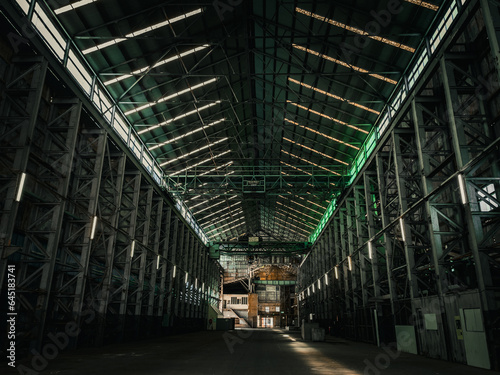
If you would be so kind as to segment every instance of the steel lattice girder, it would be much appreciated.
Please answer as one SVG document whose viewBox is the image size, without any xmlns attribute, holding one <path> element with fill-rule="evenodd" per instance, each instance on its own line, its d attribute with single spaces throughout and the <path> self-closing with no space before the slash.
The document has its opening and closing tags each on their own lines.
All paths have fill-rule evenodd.
<svg viewBox="0 0 500 375">
<path fill-rule="evenodd" d="M 414 309 L 425 305 L 420 300 L 437 301 L 438 311 L 445 315 L 455 313 L 444 306 L 459 295 L 458 290 L 473 293 L 484 314 L 486 331 L 491 332 L 499 308 L 493 292 L 498 286 L 498 251 L 493 239 L 499 234 L 499 141 L 499 128 L 492 110 L 500 92 L 496 84 L 483 87 L 481 74 L 497 76 L 500 72 L 499 66 L 495 59 L 496 72 L 484 71 L 484 61 L 489 61 L 493 52 L 498 50 L 498 45 L 493 45 L 491 51 L 482 55 L 443 53 L 433 64 L 432 70 L 425 77 L 416 96 L 409 101 L 405 110 L 397 116 L 390 131 L 358 179 L 340 201 L 332 219 L 304 262 L 299 273 L 299 287 L 305 297 L 301 304 L 302 314 L 315 313 L 319 319 L 325 319 L 327 312 L 323 307 L 330 290 L 339 302 L 344 315 L 346 330 L 350 328 L 356 315 L 349 315 L 356 303 L 361 314 L 376 304 L 378 311 L 389 302 L 396 324 L 414 324 L 419 318 Z M 363 276 L 363 261 L 377 267 L 378 278 L 374 277 L 374 285 L 381 290 L 367 300 L 361 299 L 354 283 Z M 468 38 L 485 38 L 485 33 L 462 22 L 463 27 L 453 34 L 460 45 Z M 432 354 L 443 358 L 453 348 L 444 341 Z M 471 13 L 464 13 L 464 20 L 483 16 L 488 13 L 471 6 Z M 336 252 L 325 256 L 324 247 L 329 241 L 329 226 L 334 231 L 334 243 L 328 246 Z M 420 344 L 427 350 L 424 327 L 418 325 Z M 324 275 L 338 275 L 339 279 L 325 288 Z M 322 285 L 321 291 L 308 298 L 311 285 Z M 352 270 L 346 269 L 346 257 L 354 253 Z M 337 263 L 331 268 L 321 267 L 333 255 Z M 495 342 L 491 334 L 487 340 L 495 348 Z M 486 89 L 485 95 L 478 95 L 478 88 Z M 355 233 L 360 241 L 352 240 L 350 232 Z M 366 211 L 356 204 L 365 201 Z M 449 50 L 454 48 L 454 42 L 449 42 Z M 486 1 L 482 7 L 491 7 Z M 486 26 L 492 21 L 484 20 Z"/>
<path fill-rule="evenodd" d="M 216 242 L 213 246 L 218 247 L 218 251 L 222 254 L 234 254 L 257 255 L 273 254 L 277 255 L 296 254 L 304 254 L 308 252 L 310 248 L 310 244 L 306 242 L 290 242 L 292 241 L 280 242 L 275 241 L 269 242 L 262 242 L 257 245 L 249 245 L 248 242 L 234 242 L 227 241 L 223 242 Z"/>
</svg>

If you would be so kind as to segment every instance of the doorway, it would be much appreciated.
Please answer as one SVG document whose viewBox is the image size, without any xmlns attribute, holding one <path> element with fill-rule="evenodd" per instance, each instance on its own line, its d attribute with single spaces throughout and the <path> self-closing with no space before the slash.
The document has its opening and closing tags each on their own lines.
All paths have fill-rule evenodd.
<svg viewBox="0 0 500 375">
<path fill-rule="evenodd" d="M 261 327 L 264 328 L 273 328 L 274 326 L 273 318 L 271 317 L 262 317 L 261 320 Z"/>
</svg>

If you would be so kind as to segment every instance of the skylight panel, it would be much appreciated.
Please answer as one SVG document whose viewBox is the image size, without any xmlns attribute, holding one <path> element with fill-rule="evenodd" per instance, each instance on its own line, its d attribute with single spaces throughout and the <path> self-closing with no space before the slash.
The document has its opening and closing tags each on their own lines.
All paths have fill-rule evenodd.
<svg viewBox="0 0 500 375">
<path fill-rule="evenodd" d="M 126 38 L 116 38 L 104 43 L 102 43 L 94 47 L 89 48 L 82 51 L 83 55 L 88 54 L 94 52 L 98 50 L 106 48 L 110 46 L 118 44 L 126 40 Z"/>
<path fill-rule="evenodd" d="M 192 210 L 197 207 L 206 203 L 212 200 L 216 199 L 220 197 L 220 195 L 219 195 L 212 197 L 209 199 L 201 202 L 192 206 L 188 206 L 189 209 Z"/>
<path fill-rule="evenodd" d="M 200 108 L 196 108 L 196 109 L 175 117 L 166 121 L 160 123 L 156 125 L 148 127 L 138 132 L 139 135 L 155 129 L 169 124 L 173 122 L 189 116 L 196 113 L 200 113 L 202 111 L 221 103 L 221 102 L 222 101 L 218 100 L 216 102 L 212 103 L 209 104 Z M 143 125 L 138 125 L 141 126 Z"/>
<path fill-rule="evenodd" d="M 231 161 L 229 162 L 224 164 L 218 167 L 216 167 L 208 171 L 201 173 L 200 176 L 209 174 L 210 173 L 221 168 L 223 168 L 231 165 L 235 162 Z M 232 174 L 231 172 L 230 174 Z"/>
<path fill-rule="evenodd" d="M 289 212 L 282 210 L 278 210 L 277 209 L 276 214 L 286 217 L 284 218 L 292 217 L 296 220 L 295 221 L 301 224 L 305 225 L 313 230 L 316 228 L 305 222 L 302 221 L 304 220 L 295 215 Z"/>
<path fill-rule="evenodd" d="M 291 229 L 288 226 L 291 226 L 299 230 L 308 235 L 309 233 L 308 231 L 291 223 L 280 218 L 276 216 L 273 218 L 276 220 L 278 220 L 286 225 L 284 228 L 285 228 L 289 230 Z M 278 222 L 277 224 L 279 224 Z"/>
<path fill-rule="evenodd" d="M 391 84 L 396 85 L 397 81 L 391 79 L 375 73 L 371 73 L 367 70 L 345 62 L 320 53 L 305 47 L 300 46 L 296 44 L 291 44 L 295 48 L 304 51 L 327 60 L 361 73 L 367 73 L 368 75 Z"/>
<path fill-rule="evenodd" d="M 330 24 L 335 26 L 352 32 L 361 35 L 366 36 L 372 39 L 407 51 L 412 53 L 416 52 L 414 48 L 408 46 L 377 35 L 370 35 L 368 32 L 342 23 L 319 15 L 300 8 L 296 7 L 297 12 Z"/>
<path fill-rule="evenodd" d="M 211 194 L 207 192 L 208 193 L 203 193 L 200 195 L 198 195 L 190 199 L 189 200 L 189 201 L 204 196 Z M 231 175 L 235 173 L 235 171 L 232 171 L 223 175 L 218 175 L 218 177 L 225 177 Z M 197 188 L 200 188 L 208 184 L 209 183 L 205 183 L 197 185 Z M 191 191 L 196 190 L 192 188 L 187 191 L 189 192 L 193 192 Z M 208 191 L 213 191 L 217 189 L 215 188 L 213 189 L 208 189 Z M 228 192 L 233 191 L 231 188 Z"/>
<path fill-rule="evenodd" d="M 312 176 L 312 173 L 310 173 L 301 169 L 301 168 L 293 166 L 285 162 L 281 161 L 281 163 L 291 168 L 299 171 L 310 176 Z"/>
<path fill-rule="evenodd" d="M 229 200 L 233 199 L 237 197 L 237 195 L 234 195 L 222 201 L 210 206 L 203 209 L 197 212 L 196 211 L 196 215 L 209 209 L 224 203 L 228 201 Z"/>
<path fill-rule="evenodd" d="M 279 227 L 287 230 L 286 233 L 282 233 L 282 235 L 285 235 L 286 237 L 293 238 L 297 238 L 295 237 L 302 238 L 303 236 L 303 234 L 295 232 L 291 232 L 290 229 L 290 228 L 275 221 L 273 224 L 273 225 L 277 225 Z M 279 234 L 279 232 L 277 231 L 275 232 Z M 302 230 L 303 232 L 303 229 L 299 229 Z M 309 234 L 308 232 L 307 234 Z M 287 224 L 288 226 L 288 223 Z"/>
<path fill-rule="evenodd" d="M 281 174 L 283 174 L 287 176 L 291 176 L 289 174 L 283 171 L 281 171 Z M 289 183 L 285 183 L 289 186 L 292 187 L 293 185 Z M 311 184 L 307 184 L 309 185 L 313 186 Z M 293 168 L 292 165 L 291 167 Z"/>
<path fill-rule="evenodd" d="M 232 151 L 230 150 L 229 150 L 219 154 L 195 164 L 187 167 L 183 169 L 170 174 L 170 176 L 173 176 L 186 171 L 190 169 L 205 163 L 211 161 L 228 153 Z"/>
<path fill-rule="evenodd" d="M 225 118 L 223 118 L 213 122 L 206 125 L 204 125 L 194 130 L 164 142 L 155 145 L 147 149 L 151 150 L 150 151 L 174 142 L 178 140 L 198 132 L 225 121 Z"/>
<path fill-rule="evenodd" d="M 241 222 L 243 223 L 237 224 L 235 226 L 225 230 L 221 232 L 220 232 L 213 234 L 220 237 L 220 235 L 230 231 L 231 230 L 232 230 L 246 224 L 246 222 Z"/>
<path fill-rule="evenodd" d="M 348 127 L 356 130 L 365 134 L 369 134 L 369 132 L 365 130 L 349 124 L 345 122 L 324 114 L 320 112 L 313 110 L 299 104 L 295 103 L 294 104 L 291 100 L 287 100 L 287 104 L 288 103 L 297 107 L 304 110 L 335 122 Z"/>
<path fill-rule="evenodd" d="M 16 0 L 17 3 L 21 8 L 25 14 L 28 14 L 30 7 L 29 1 L 27 0 Z M 29 0 L 31 1 L 33 0 Z"/>
<path fill-rule="evenodd" d="M 168 58 L 160 61 L 152 66 L 149 66 L 138 69 L 128 74 L 125 74 L 116 78 L 103 82 L 106 86 L 123 80 L 148 71 L 148 70 L 153 69 L 183 57 L 205 49 L 209 47 L 208 43 L 203 45 L 189 50 Z"/>
<path fill-rule="evenodd" d="M 240 206 L 238 209 L 237 207 L 234 211 L 228 212 L 222 215 L 217 218 L 218 220 L 214 223 L 211 222 L 207 225 L 216 225 L 221 222 L 225 220 L 228 216 L 235 215 L 243 213 L 243 210 Z M 222 209 L 221 211 L 223 211 Z"/>
<path fill-rule="evenodd" d="M 106 91 L 99 85 L 94 85 L 94 91 L 92 99 L 93 102 L 97 108 L 104 116 L 110 123 L 112 119 L 112 100 L 108 96 Z M 127 133 L 128 135 L 128 128 Z"/>
<path fill-rule="evenodd" d="M 67 63 L 66 67 L 71 74 L 77 81 L 84 91 L 90 96 L 91 91 L 91 87 L 92 77 L 91 75 L 81 62 L 77 56 L 72 49 L 69 49 Z"/>
<path fill-rule="evenodd" d="M 125 115 L 129 115 L 152 107 L 186 93 L 190 92 L 214 82 L 217 81 L 217 78 L 213 78 L 211 79 L 196 85 L 192 86 L 180 91 L 173 94 L 171 94 L 160 99 L 154 102 L 146 104 L 131 110 L 125 112 Z"/>
<path fill-rule="evenodd" d="M 194 213 L 196 215 L 198 215 L 200 213 L 217 206 L 221 204 L 225 203 L 225 200 L 221 200 L 223 201 L 218 202 L 199 211 Z M 230 199 L 232 198 L 227 198 Z M 207 202 L 202 202 L 205 203 Z"/>
<path fill-rule="evenodd" d="M 229 241 L 236 239 L 242 236 L 246 235 L 246 233 L 242 233 L 244 234 L 241 234 L 230 239 Z"/>
<path fill-rule="evenodd" d="M 244 225 L 247 223 L 244 221 L 236 225 L 221 232 L 214 233 L 213 236 L 218 236 L 223 235 L 222 234 L 234 229 L 242 225 Z"/>
<path fill-rule="evenodd" d="M 296 197 L 300 199 L 308 202 L 321 208 L 325 210 L 327 209 L 327 207 L 321 206 L 321 205 L 304 198 L 298 195 L 295 195 L 294 193 L 294 197 Z M 291 194 L 293 193 L 289 192 L 287 193 Z"/>
<path fill-rule="evenodd" d="M 314 90 L 314 91 L 333 98 L 341 101 L 356 107 L 367 111 L 378 115 L 380 114 L 380 112 L 367 107 L 339 96 L 325 91 L 304 83 L 289 77 L 288 80 L 293 83 L 297 84 L 309 89 Z"/>
<path fill-rule="evenodd" d="M 404 0 L 404 1 L 420 6 L 431 10 L 436 11 L 440 8 L 439 7 L 435 5 L 424 1 L 418 0 Z"/>
<path fill-rule="evenodd" d="M 120 38 L 116 38 L 107 42 L 99 44 L 93 47 L 88 48 L 82 51 L 83 54 L 88 54 L 96 51 L 101 50 L 112 45 L 118 44 L 130 38 L 133 38 L 165 26 L 173 24 L 173 23 L 187 19 L 187 18 L 198 14 L 202 12 L 203 8 L 198 9 L 187 13 L 186 14 L 175 17 L 147 27 L 125 35 L 125 37 Z"/>
<path fill-rule="evenodd" d="M 339 173 L 326 168 L 312 162 L 308 160 L 283 150 L 280 151 L 291 156 L 307 163 L 315 166 L 321 169 L 338 176 L 341 176 L 341 174 Z"/>
<path fill-rule="evenodd" d="M 321 219 L 315 218 L 304 213 L 293 208 L 282 203 L 277 201 L 276 203 L 279 205 L 286 207 L 286 209 L 293 211 L 299 214 L 307 217 L 315 221 L 316 222 L 317 222 Z"/>
<path fill-rule="evenodd" d="M 96 0 L 81 0 L 54 10 L 54 13 L 58 15 L 64 13 L 78 8 L 92 3 L 98 1 Z"/>
<path fill-rule="evenodd" d="M 343 144 L 356 150 L 359 150 L 360 148 L 356 146 L 350 144 L 339 139 L 330 136 L 320 132 L 314 129 L 301 125 L 296 122 L 293 121 L 286 118 L 284 118 L 285 121 L 292 124 L 296 125 L 302 128 L 310 131 L 314 133 L 322 136 L 333 141 Z"/>
<path fill-rule="evenodd" d="M 294 166 L 282 161 L 279 162 L 291 168 L 299 171 L 310 176 L 314 176 L 310 173 L 301 169 L 301 168 Z M 290 175 L 286 173 L 282 171 L 281 171 L 281 173 L 289 176 Z M 307 183 L 308 186 L 314 187 L 314 185 Z M 293 184 L 287 183 L 287 185 L 291 187 L 292 185 Z M 333 183 L 329 183 L 333 186 L 337 186 Z"/>
<path fill-rule="evenodd" d="M 312 208 L 304 205 L 300 203 L 293 200 L 289 200 L 289 201 L 306 209 L 310 211 L 312 211 L 320 215 L 323 215 L 323 213 L 315 210 L 315 209 Z M 283 199 L 287 199 L 287 198 L 281 195 L 278 196 Z"/>
<path fill-rule="evenodd" d="M 349 163 L 343 161 L 326 154 L 325 154 L 307 146 L 301 144 L 290 139 L 283 137 L 283 139 L 291 143 L 299 146 L 306 149 L 318 154 L 324 157 L 338 162 L 345 165 L 349 165 Z"/>
<path fill-rule="evenodd" d="M 232 208 L 237 205 L 241 204 L 241 201 L 239 201 L 235 203 L 224 208 L 220 210 L 205 216 L 204 216 L 202 221 L 205 222 L 206 219 L 214 215 L 219 214 L 219 213 Z"/>
<path fill-rule="evenodd" d="M 178 157 L 167 161 L 160 164 L 161 167 L 170 164 L 187 157 L 191 155 L 204 150 L 208 148 L 216 145 L 230 138 L 226 137 L 217 141 L 196 149 Z"/>
<path fill-rule="evenodd" d="M 221 229 L 229 225 L 231 225 L 243 219 L 244 221 L 244 216 L 240 216 L 234 220 L 230 222 L 213 229 L 205 233 L 208 235 L 213 232 Z"/>
<path fill-rule="evenodd" d="M 54 24 L 47 15 L 46 13 L 38 3 L 36 2 L 32 18 L 32 22 L 36 29 L 38 30 L 49 47 L 60 60 L 64 59 L 65 50 L 67 42 L 64 38 L 54 25 Z"/>
</svg>

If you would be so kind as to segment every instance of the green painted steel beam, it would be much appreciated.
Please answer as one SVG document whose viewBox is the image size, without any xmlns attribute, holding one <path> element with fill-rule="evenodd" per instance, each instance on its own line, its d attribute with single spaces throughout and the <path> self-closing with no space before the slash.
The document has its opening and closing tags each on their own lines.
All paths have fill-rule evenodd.
<svg viewBox="0 0 500 375">
<path fill-rule="evenodd" d="M 294 285 L 296 284 L 296 280 L 258 280 L 254 279 L 251 281 L 255 284 L 275 285 Z"/>
</svg>

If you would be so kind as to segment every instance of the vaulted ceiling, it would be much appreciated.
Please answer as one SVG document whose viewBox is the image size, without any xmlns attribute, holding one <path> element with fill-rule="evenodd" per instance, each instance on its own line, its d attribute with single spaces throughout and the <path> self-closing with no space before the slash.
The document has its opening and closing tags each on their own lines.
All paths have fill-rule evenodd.
<svg viewBox="0 0 500 375">
<path fill-rule="evenodd" d="M 167 175 L 171 193 L 182 199 L 211 241 L 226 241 L 255 235 L 278 241 L 305 241 L 316 227 L 332 197 L 345 187 L 353 161 L 421 42 L 424 34 L 438 13 L 440 1 L 426 2 L 416 0 L 379 2 L 354 0 L 312 1 L 217 0 L 213 1 L 107 0 L 86 0 L 69 3 L 63 0 L 47 0 L 48 5 L 111 95 L 148 149 Z"/>
</svg>

